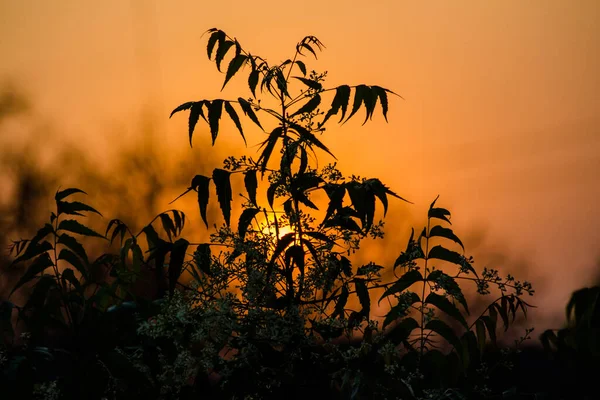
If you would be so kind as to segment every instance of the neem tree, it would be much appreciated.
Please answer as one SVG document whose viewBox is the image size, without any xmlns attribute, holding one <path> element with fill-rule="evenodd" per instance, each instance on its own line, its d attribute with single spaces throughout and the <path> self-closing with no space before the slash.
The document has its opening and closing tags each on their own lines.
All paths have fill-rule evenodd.
<svg viewBox="0 0 600 400">
<path fill-rule="evenodd" d="M 480 277 L 464 252 L 463 243 L 450 228 L 450 212 L 431 203 L 426 226 L 417 237 L 412 231 L 407 247 L 392 266 L 394 278 L 385 282 L 380 275 L 385 268 L 373 262 L 353 267 L 350 257 L 364 238 L 383 238 L 383 222 L 376 219 L 376 204 L 382 204 L 384 217 L 390 197 L 405 201 L 376 178 L 344 177 L 334 164 L 316 167 L 319 151 L 335 158 L 320 138 L 333 117 L 344 123 L 365 109 L 364 124 L 372 118 L 378 106 L 387 120 L 389 89 L 367 85 L 323 87 L 326 73 L 309 72 L 301 57 L 324 48 L 317 38 L 309 35 L 297 44 L 293 58 L 276 65 L 245 51 L 237 40 L 219 29 L 209 29 L 207 52 L 220 71 L 225 58 L 229 59 L 223 87 L 246 66 L 251 98 L 201 100 L 184 103 L 171 113 L 189 111 L 189 143 L 201 117 L 209 126 L 213 144 L 219 135 L 221 117 L 227 115 L 245 140 L 241 115 L 264 131 L 267 117 L 274 127 L 267 130 L 259 156 L 228 157 L 210 176 L 196 175 L 185 193 L 196 192 L 201 216 L 208 229 L 207 209 L 213 184 L 225 223 L 214 230 L 208 243 L 193 244 L 181 237 L 185 215 L 173 209 L 159 215 L 138 233 L 132 232 L 122 220 L 110 220 L 105 235 L 121 243 L 118 254 L 107 253 L 92 261 L 74 235 L 104 237 L 72 218 L 97 210 L 69 197 L 83 191 L 71 188 L 56 193 L 56 211 L 32 239 L 15 242 L 12 249 L 18 254 L 14 263 L 31 262 L 16 288 L 35 280 L 31 297 L 23 308 L 5 301 L 0 308 L 2 331 L 12 331 L 11 316 L 15 307 L 33 335 L 32 349 L 53 357 L 44 337 L 58 329 L 67 337 L 61 355 L 71 354 L 63 387 L 80 391 L 82 379 L 98 385 L 93 374 L 75 375 L 89 367 L 110 381 L 113 395 L 165 398 L 183 398 L 209 392 L 216 398 L 279 398 L 293 390 L 296 395 L 333 395 L 352 398 L 445 398 L 456 388 L 470 398 L 505 388 L 488 384 L 490 375 L 483 360 L 487 346 L 495 347 L 498 320 L 506 330 L 520 309 L 525 314 L 528 304 L 520 298 L 523 293 L 533 294 L 530 283 L 499 277 L 496 270 L 483 269 Z M 489 294 L 492 284 L 500 293 L 477 317 L 469 317 L 469 306 L 458 282 L 473 282 L 480 294 Z M 155 273 L 159 300 L 149 303 L 130 290 L 145 267 Z M 231 228 L 232 180 L 239 176 L 247 191 L 235 229 Z M 30 349 L 15 351 L 9 369 L 16 372 L 26 359 L 37 362 Z M 373 301 L 390 307 L 381 322 L 372 319 Z M 93 270 L 108 269 L 112 278 L 107 283 L 94 278 Z M 323 192 L 328 200 L 320 209 L 315 202 L 315 192 Z M 192 276 L 191 283 L 182 286 L 181 277 L 185 270 Z M 82 347 L 95 356 L 82 358 L 78 353 Z M 153 227 L 161 222 L 163 235 Z M 325 96 L 333 97 L 325 107 Z M 55 367 L 47 373 L 56 376 Z"/>
</svg>

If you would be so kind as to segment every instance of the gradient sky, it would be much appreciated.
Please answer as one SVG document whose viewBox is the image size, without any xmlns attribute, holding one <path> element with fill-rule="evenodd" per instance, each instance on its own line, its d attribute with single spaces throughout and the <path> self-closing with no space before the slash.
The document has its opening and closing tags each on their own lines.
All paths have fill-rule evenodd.
<svg viewBox="0 0 600 400">
<path fill-rule="evenodd" d="M 392 203 L 390 228 L 394 229 L 394 219 L 407 214 L 419 222 L 436 194 L 453 213 L 455 231 L 466 238 L 467 251 L 476 255 L 477 264 L 508 271 L 533 282 L 538 291 L 532 302 L 544 309 L 534 313 L 535 324 L 545 327 L 561 322 L 564 306 L 572 290 L 598 281 L 600 252 L 600 183 L 600 2 L 596 0 L 569 0 L 373 1 L 336 0 L 291 2 L 115 0 L 91 3 L 78 1 L 0 0 L 0 79 L 19 83 L 30 95 L 39 113 L 53 120 L 65 136 L 81 138 L 93 146 L 119 146 L 106 132 L 118 123 L 134 136 L 139 113 L 149 109 L 156 113 L 159 138 L 166 146 L 187 147 L 186 118 L 166 119 L 174 107 L 188 100 L 233 97 L 246 88 L 243 77 L 235 78 L 223 95 L 219 93 L 223 77 L 206 58 L 204 30 L 215 26 L 238 38 L 244 48 L 273 62 L 293 56 L 294 45 L 305 35 L 316 35 L 327 47 L 316 62 L 306 59 L 309 68 L 329 71 L 329 84 L 377 84 L 396 91 L 406 99 L 391 100 L 388 125 L 379 114 L 362 129 L 360 117 L 341 128 L 332 129 L 324 139 L 338 156 L 343 172 L 379 177 L 399 194 L 415 202 L 414 206 Z M 218 138 L 217 150 L 242 152 L 242 141 L 233 131 Z M 256 143 L 261 136 L 251 135 L 249 143 Z M 204 127 L 195 134 L 207 136 Z"/>
</svg>

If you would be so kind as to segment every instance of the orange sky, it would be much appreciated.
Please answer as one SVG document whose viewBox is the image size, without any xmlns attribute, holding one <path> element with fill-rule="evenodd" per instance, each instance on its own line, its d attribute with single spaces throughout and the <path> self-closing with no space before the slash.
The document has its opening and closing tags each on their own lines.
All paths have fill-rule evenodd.
<svg viewBox="0 0 600 400">
<path fill-rule="evenodd" d="M 407 99 L 392 101 L 387 125 L 379 115 L 362 129 L 360 117 L 339 129 L 332 129 L 326 141 L 339 158 L 343 172 L 379 177 L 415 206 L 393 202 L 389 216 L 408 213 L 420 221 L 431 200 L 440 193 L 440 203 L 452 210 L 456 229 L 480 266 L 501 261 L 518 276 L 533 281 L 538 290 L 533 302 L 544 308 L 533 316 L 542 327 L 560 321 L 566 300 L 573 289 L 594 283 L 600 256 L 600 184 L 600 15 L 599 0 L 552 0 L 536 1 L 508 0 L 419 2 L 413 1 L 320 1 L 284 2 L 115 0 L 92 3 L 76 1 L 0 0 L 0 80 L 10 79 L 24 86 L 41 114 L 53 120 L 67 136 L 83 138 L 92 145 L 107 145 L 107 131 L 118 123 L 134 136 L 140 111 L 146 106 L 158 113 L 159 140 L 167 146 L 187 147 L 186 118 L 167 119 L 169 111 L 184 101 L 236 95 L 245 88 L 245 78 L 234 79 L 224 95 L 219 93 L 223 78 L 206 58 L 204 30 L 215 26 L 238 38 L 245 49 L 274 61 L 292 57 L 295 43 L 306 35 L 315 35 L 328 46 L 317 62 L 307 59 L 308 67 L 329 71 L 329 85 L 362 83 L 384 85 Z M 241 151 L 241 139 L 233 131 L 218 138 L 217 149 Z M 252 134 L 249 143 L 256 143 L 260 137 Z M 209 135 L 204 127 L 196 135 Z M 109 146 L 120 145 L 110 138 Z M 524 264 L 527 270 L 513 271 Z"/>
</svg>

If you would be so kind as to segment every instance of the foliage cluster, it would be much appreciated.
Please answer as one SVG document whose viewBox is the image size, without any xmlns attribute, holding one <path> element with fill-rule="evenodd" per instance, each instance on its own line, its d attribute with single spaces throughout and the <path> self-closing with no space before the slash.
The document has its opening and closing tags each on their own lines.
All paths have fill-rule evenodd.
<svg viewBox="0 0 600 400">
<path fill-rule="evenodd" d="M 186 215 L 175 209 L 160 214 L 136 234 L 122 220 L 111 219 L 102 235 L 76 219 L 99 211 L 70 197 L 83 194 L 80 189 L 66 189 L 55 193 L 56 210 L 32 239 L 13 242 L 14 264 L 27 263 L 26 271 L 13 290 L 33 283 L 30 297 L 22 307 L 7 301 L 0 305 L 0 328 L 5 340 L 0 361 L 3 368 L 2 383 L 20 387 L 22 399 L 38 396 L 62 398 L 192 398 L 199 396 L 233 399 L 278 398 L 284 395 L 361 399 L 376 398 L 484 398 L 511 390 L 510 383 L 494 380 L 494 373 L 508 367 L 509 355 L 490 364 L 485 352 L 498 346 L 497 333 L 530 307 L 521 296 L 534 294 L 530 284 L 485 268 L 478 273 L 471 258 L 464 255 L 464 245 L 451 228 L 450 212 L 433 201 L 428 211 L 427 223 L 417 236 L 413 230 L 406 248 L 391 267 L 393 279 L 382 279 L 385 267 L 374 262 L 353 266 L 351 258 L 365 238 L 382 238 L 384 223 L 376 218 L 379 206 L 386 215 L 390 198 L 406 201 L 378 179 L 343 175 L 334 163 L 318 168 L 318 152 L 335 157 L 320 137 L 334 116 L 343 124 L 364 108 L 364 124 L 373 118 L 378 104 L 387 121 L 389 89 L 373 85 L 325 87 L 326 73 L 309 72 L 302 58 L 325 47 L 315 36 L 308 36 L 297 44 L 293 58 L 275 65 L 245 51 L 237 40 L 217 29 L 210 29 L 206 54 L 220 70 L 228 57 L 223 87 L 246 66 L 251 98 L 199 100 L 180 104 L 171 115 L 188 110 L 189 144 L 201 117 L 208 125 L 214 145 L 225 113 L 246 141 L 241 115 L 264 131 L 263 115 L 276 125 L 266 132 L 259 156 L 228 157 L 210 176 L 196 175 L 183 195 L 195 192 L 203 223 L 208 227 L 207 209 L 213 185 L 224 222 L 212 232 L 209 243 L 191 243 L 182 236 Z M 499 293 L 479 315 L 472 316 L 461 283 L 473 284 L 479 294 Z M 119 247 L 91 261 L 77 236 L 95 237 Z M 231 225 L 233 194 L 231 180 L 239 175 L 246 190 L 235 230 Z M 132 288 L 142 275 L 150 273 L 155 278 L 156 294 L 150 298 L 136 296 Z M 375 305 L 383 304 L 387 310 L 382 320 L 373 317 Z M 321 209 L 313 201 L 319 191 L 328 199 Z M 97 279 L 99 270 L 111 272 L 109 280 Z M 276 106 L 261 104 L 261 96 L 268 96 Z M 331 104 L 324 106 L 324 97 L 332 95 Z M 257 190 L 264 185 L 264 198 Z M 517 345 L 529 337 L 530 329 Z"/>
</svg>

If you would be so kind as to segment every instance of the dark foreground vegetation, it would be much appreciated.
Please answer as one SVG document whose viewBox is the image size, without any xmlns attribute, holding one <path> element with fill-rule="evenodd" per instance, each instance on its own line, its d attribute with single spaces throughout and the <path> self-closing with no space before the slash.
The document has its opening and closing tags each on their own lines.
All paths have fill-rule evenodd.
<svg viewBox="0 0 600 400">
<path fill-rule="evenodd" d="M 310 35 L 297 44 L 293 58 L 276 65 L 246 51 L 237 40 L 216 29 L 209 30 L 207 54 L 225 74 L 224 85 L 246 68 L 250 98 L 199 100 L 180 104 L 171 115 L 187 111 L 190 146 L 200 117 L 207 124 L 214 145 L 223 119 L 228 118 L 245 141 L 244 126 L 248 121 L 266 133 L 258 156 L 229 157 L 209 175 L 196 174 L 182 195 L 196 195 L 201 219 L 212 232 L 208 242 L 193 243 L 182 237 L 186 216 L 174 208 L 158 215 L 137 232 L 120 219 L 111 219 L 101 233 L 84 224 L 83 216 L 101 213 L 86 203 L 83 190 L 72 188 L 57 191 L 48 220 L 31 239 L 14 241 L 11 247 L 12 262 L 6 271 L 24 268 L 12 292 L 30 290 L 23 305 L 6 300 L 0 303 L 0 383 L 3 398 L 86 399 L 265 399 L 274 398 L 405 399 L 596 398 L 594 377 L 598 376 L 599 322 L 598 287 L 576 292 L 567 308 L 568 327 L 541 335 L 545 348 L 526 347 L 532 328 L 510 348 L 501 348 L 498 336 L 531 307 L 522 297 L 534 294 L 530 284 L 485 268 L 479 269 L 465 253 L 463 243 L 451 228 L 450 212 L 433 201 L 428 211 L 426 227 L 412 232 L 406 247 L 392 266 L 382 266 L 374 262 L 354 266 L 351 260 L 365 238 L 384 238 L 383 221 L 390 201 L 407 202 L 379 179 L 342 175 L 335 163 L 319 166 L 318 157 L 336 158 L 321 139 L 333 117 L 344 123 L 364 109 L 366 124 L 378 109 L 387 120 L 388 100 L 399 95 L 386 88 L 370 85 L 324 87 L 326 74 L 308 70 L 303 60 L 324 48 L 318 39 Z M 470 284 L 487 303 L 477 313 L 470 309 L 464 290 Z M 219 226 L 208 219 L 207 209 L 215 194 L 224 222 Z M 104 244 L 106 252 L 94 258 L 82 243 L 84 236 Z M 233 209 L 232 179 L 244 184 L 245 192 Z"/>
</svg>

